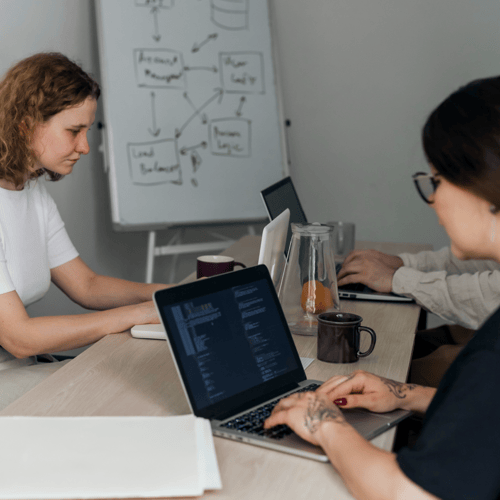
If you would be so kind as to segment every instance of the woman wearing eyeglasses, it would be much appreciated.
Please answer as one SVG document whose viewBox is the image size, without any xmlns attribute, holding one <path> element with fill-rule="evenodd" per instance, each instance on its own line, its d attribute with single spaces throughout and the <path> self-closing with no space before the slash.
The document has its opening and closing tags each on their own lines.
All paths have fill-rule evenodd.
<svg viewBox="0 0 500 500">
<path fill-rule="evenodd" d="M 378 291 L 391 292 L 412 298 L 425 309 L 441 317 L 447 323 L 437 327 L 420 331 L 416 334 L 409 379 L 413 383 L 437 387 L 446 371 L 477 330 L 496 309 L 500 303 L 500 264 L 491 260 L 460 260 L 454 256 L 449 246 L 436 251 L 424 251 L 416 254 L 404 253 L 396 256 L 373 250 L 357 250 L 350 253 L 338 275 L 338 286 L 360 282 Z M 425 202 L 431 203 L 433 194 L 438 184 L 431 173 L 418 172 L 413 178 L 417 191 Z"/>
<path fill-rule="evenodd" d="M 305 439 L 322 447 L 354 496 L 361 499 L 385 498 L 499 499 L 500 495 L 500 402 L 498 395 L 500 384 L 500 308 L 483 325 L 447 371 L 438 389 L 390 381 L 369 373 L 358 371 L 348 377 L 342 376 L 333 377 L 316 392 L 292 396 L 280 402 L 266 423 L 266 427 L 286 423 Z M 492 259 L 500 262 L 500 114 L 500 77 L 475 81 L 453 93 L 429 117 L 423 131 L 423 147 L 430 166 L 429 178 L 435 191 L 427 198 L 450 237 L 452 253 L 460 259 Z M 401 408 L 425 414 L 424 424 L 415 446 L 402 449 L 397 455 L 379 449 L 369 443 L 344 421 L 339 408 L 363 407 L 379 413 Z"/>
<path fill-rule="evenodd" d="M 424 251 L 416 254 L 404 253 L 396 256 L 373 250 L 355 250 L 348 255 L 338 275 L 338 286 L 354 283 L 362 283 L 378 291 L 391 292 L 412 298 L 425 309 L 441 317 L 446 323 L 437 327 L 416 332 L 409 381 L 422 385 L 437 387 L 446 371 L 477 330 L 496 309 L 500 303 L 500 264 L 492 260 L 460 260 L 454 256 L 449 246 L 436 251 Z M 433 193 L 439 184 L 431 173 L 418 172 L 412 177 L 418 192 L 426 203 L 432 203 Z"/>
</svg>

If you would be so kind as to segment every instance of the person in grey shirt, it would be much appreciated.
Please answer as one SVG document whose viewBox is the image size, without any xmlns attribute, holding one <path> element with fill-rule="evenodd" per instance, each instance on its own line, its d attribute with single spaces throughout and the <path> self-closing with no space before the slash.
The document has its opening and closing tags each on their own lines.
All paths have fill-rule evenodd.
<svg viewBox="0 0 500 500">
<path fill-rule="evenodd" d="M 355 250 L 348 255 L 338 275 L 338 286 L 354 283 L 362 283 L 378 291 L 391 292 L 410 297 L 425 309 L 439 316 L 449 323 L 437 328 L 417 332 L 410 376 L 410 382 L 437 387 L 444 373 L 474 333 L 500 305 L 500 264 L 489 260 L 458 260 L 452 253 L 448 246 L 437 251 L 426 251 L 415 254 L 404 253 L 398 256 L 386 254 L 375 250 Z"/>
<path fill-rule="evenodd" d="M 354 283 L 362 283 L 378 291 L 391 292 L 413 298 L 417 303 L 427 310 L 439 316 L 448 322 L 472 329 L 477 330 L 500 304 L 500 264 L 487 260 L 475 260 L 459 261 L 451 252 L 449 246 L 437 251 L 425 251 L 415 254 L 404 253 L 398 256 L 390 255 L 374 250 L 360 250 L 351 252 L 344 262 L 338 276 L 338 286 Z"/>
</svg>

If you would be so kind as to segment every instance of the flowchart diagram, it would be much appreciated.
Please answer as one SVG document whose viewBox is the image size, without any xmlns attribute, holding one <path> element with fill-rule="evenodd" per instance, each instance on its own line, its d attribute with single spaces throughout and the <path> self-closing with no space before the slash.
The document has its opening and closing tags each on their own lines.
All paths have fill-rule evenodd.
<svg viewBox="0 0 500 500">
<path fill-rule="evenodd" d="M 209 1 L 210 5 L 209 13 L 213 31 L 193 41 L 189 51 L 174 48 L 140 47 L 134 48 L 131 57 L 135 75 L 135 85 L 142 92 L 148 92 L 151 114 L 149 132 L 151 140 L 141 142 L 131 138 L 126 147 L 131 180 L 134 185 L 156 185 L 165 183 L 180 186 L 187 182 L 196 187 L 199 183 L 197 176 L 208 154 L 217 157 L 230 157 L 236 160 L 252 157 L 252 120 L 245 117 L 246 110 L 251 109 L 252 101 L 266 94 L 264 55 L 258 51 L 228 51 L 227 47 L 216 50 L 224 30 L 232 31 L 249 29 L 250 0 L 198 0 L 199 4 Z M 168 133 L 158 126 L 156 99 L 167 94 L 184 101 L 188 112 Z M 176 4 L 182 0 L 135 0 L 135 6 L 139 9 L 147 7 L 152 18 L 152 44 L 158 44 L 162 39 L 159 17 L 164 14 L 175 15 Z M 199 91 L 194 97 L 190 89 L 190 78 L 200 78 L 200 74 L 211 75 L 210 82 L 217 81 L 217 86 L 206 85 L 206 95 L 201 100 Z M 203 139 L 190 144 L 185 132 L 195 125 L 202 133 Z M 200 66 L 199 59 L 205 52 L 209 55 Z M 234 109 L 231 113 L 226 112 L 228 108 Z"/>
</svg>

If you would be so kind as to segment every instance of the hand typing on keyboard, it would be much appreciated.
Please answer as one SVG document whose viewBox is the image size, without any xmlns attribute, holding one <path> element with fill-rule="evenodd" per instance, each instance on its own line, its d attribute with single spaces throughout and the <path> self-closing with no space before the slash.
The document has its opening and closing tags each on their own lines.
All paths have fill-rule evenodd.
<svg viewBox="0 0 500 500">
<path fill-rule="evenodd" d="M 293 432 L 287 425 L 278 425 L 272 428 L 265 429 L 263 425 L 265 420 L 269 418 L 274 408 L 281 400 L 277 400 L 260 407 L 223 424 L 223 427 L 253 434 L 273 439 L 280 439 Z M 295 394 L 307 391 L 313 391 L 320 386 L 316 384 L 310 384 L 310 385 L 296 392 Z"/>
<path fill-rule="evenodd" d="M 287 425 L 296 432 L 299 436 L 315 445 L 322 446 L 335 429 L 328 424 L 332 424 L 344 426 L 348 426 L 344 418 L 340 409 L 333 403 L 330 400 L 326 394 L 317 392 L 306 392 L 292 395 L 281 400 L 276 406 L 270 417 L 263 423 L 266 430 L 278 425 Z M 323 433 L 322 429 L 328 426 L 328 432 Z"/>
<path fill-rule="evenodd" d="M 356 283 L 360 283 L 380 292 L 392 292 L 392 281 L 395 271 L 404 265 L 401 257 L 386 254 L 375 250 L 353 250 L 346 258 L 337 276 L 337 281 L 339 287 Z"/>
</svg>

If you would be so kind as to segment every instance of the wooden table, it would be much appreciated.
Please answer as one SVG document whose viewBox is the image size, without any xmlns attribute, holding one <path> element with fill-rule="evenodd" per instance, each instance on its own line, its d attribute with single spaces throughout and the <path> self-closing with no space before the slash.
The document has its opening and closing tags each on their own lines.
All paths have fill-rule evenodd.
<svg viewBox="0 0 500 500">
<path fill-rule="evenodd" d="M 114 415 L 118 416 L 135 415 L 176 415 L 190 413 L 167 343 L 160 340 L 133 339 L 129 333 L 108 335 L 92 346 L 0 413 L 0 416 L 15 415 L 60 416 Z M 250 500 L 255 499 L 352 499 L 338 475 L 330 465 L 216 437 L 215 444 L 224 490 L 217 492 L 208 492 L 203 498 Z M 357 369 L 364 369 L 398 381 L 406 381 L 420 309 L 417 305 L 343 300 L 341 304 L 342 310 L 356 313 L 364 318 L 363 324 L 371 327 L 377 332 L 377 344 L 372 354 L 354 364 L 337 365 L 316 360 L 305 370 L 309 379 L 325 380 L 336 374 L 348 374 Z M 260 237 L 247 235 L 223 253 L 232 256 L 250 266 L 256 264 Z M 359 242 L 357 248 L 373 248 L 394 253 L 430 249 L 424 245 L 396 245 Z M 316 358 L 316 337 L 294 337 L 300 356 Z M 395 431 L 391 430 L 374 439 L 372 443 L 387 450 L 391 449 Z"/>
</svg>

